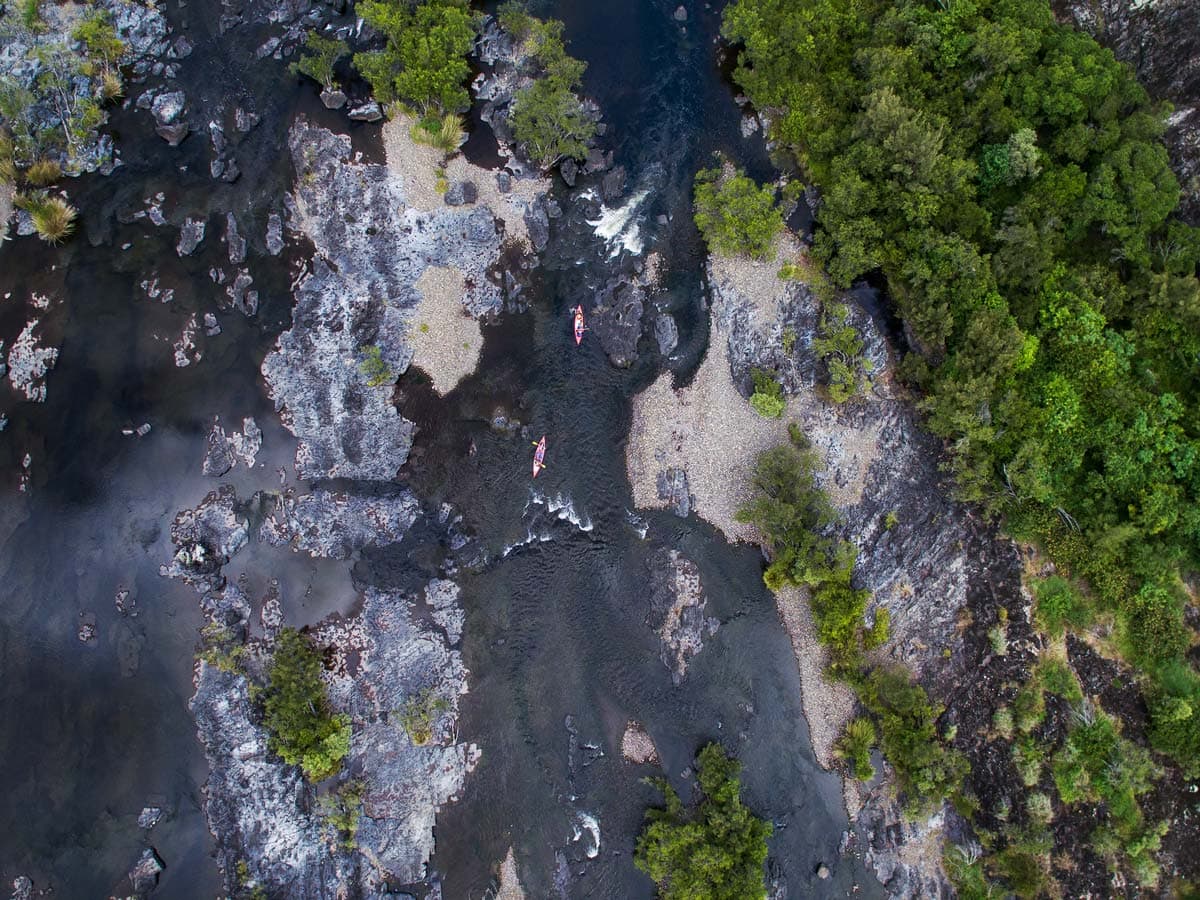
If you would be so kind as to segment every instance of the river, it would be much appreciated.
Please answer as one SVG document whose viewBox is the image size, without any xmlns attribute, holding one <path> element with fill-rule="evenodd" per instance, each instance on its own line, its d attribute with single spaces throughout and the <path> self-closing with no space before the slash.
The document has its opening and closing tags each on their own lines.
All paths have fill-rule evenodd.
<svg viewBox="0 0 1200 900">
<path fill-rule="evenodd" d="M 675 785 L 701 744 L 718 739 L 742 760 L 745 802 L 775 823 L 770 864 L 794 897 L 845 894 L 855 882 L 870 896 L 873 880 L 836 849 L 845 825 L 838 780 L 813 762 L 791 646 L 761 580 L 758 550 L 729 544 L 703 521 L 634 511 L 623 459 L 631 397 L 668 364 L 684 382 L 707 346 L 702 246 L 690 220 L 690 175 L 722 149 L 762 179 L 772 174 L 759 138 L 742 139 L 733 90 L 714 57 L 719 11 L 692 6 L 684 23 L 662 1 L 568 2 L 533 9 L 565 20 L 570 51 L 589 63 L 584 89 L 605 111 L 607 146 L 630 173 L 625 200 L 645 192 L 630 214 L 641 244 L 662 254 L 667 287 L 653 302 L 680 325 L 680 347 L 666 362 L 646 336 L 632 368 L 614 369 L 591 336 L 576 350 L 567 311 L 632 258 L 598 236 L 561 182 L 556 191 L 564 209 L 524 312 L 508 312 L 487 328 L 481 369 L 445 398 L 436 398 L 413 371 L 401 381 L 402 412 L 421 427 L 405 477 L 425 502 L 453 504 L 493 562 L 462 577 L 467 618 L 463 654 L 472 676 L 459 731 L 484 750 L 460 800 L 441 810 L 433 865 L 449 898 L 483 896 L 498 862 L 513 845 L 529 897 L 552 896 L 557 876 L 571 897 L 650 898 L 653 886 L 631 864 L 642 812 L 657 796 L 641 779 L 653 770 L 624 763 L 619 740 L 628 719 L 646 726 Z M 289 462 L 296 446 L 267 401 L 257 367 L 290 316 L 290 283 L 302 246 L 274 258 L 261 251 L 264 224 L 292 177 L 283 159 L 288 123 L 300 111 L 342 131 L 348 126 L 273 61 L 252 58 L 262 34 L 217 36 L 217 3 L 166 5 L 173 25 L 188 20 L 196 52 L 181 63 L 180 84 L 202 108 L 246 104 L 263 120 L 238 146 L 243 177 L 231 186 L 209 180 L 206 136 L 194 135 L 174 150 L 154 136 L 145 113 L 121 110 L 112 122 L 126 164 L 110 177 L 88 176 L 69 185 L 84 218 L 80 236 L 58 251 L 26 237 L 0 250 L 0 336 L 9 345 L 27 316 L 21 298 L 46 293 L 61 352 L 44 404 L 4 402 L 11 422 L 0 438 L 0 757 L 5 760 L 6 789 L 0 800 L 0 876 L 26 875 L 68 897 L 106 896 L 147 845 L 165 860 L 158 895 L 212 898 L 220 889 L 200 793 L 207 769 L 187 706 L 200 617 L 192 590 L 157 573 L 172 552 L 167 529 L 176 510 L 195 505 L 218 483 L 199 474 L 207 433 L 216 414 L 228 428 L 253 415 L 264 432 L 263 468 L 227 476 L 245 496 Z M 718 630 L 674 685 L 647 620 L 649 565 L 660 548 L 675 548 L 698 564 Z M 256 317 L 223 311 L 221 335 L 201 340 L 202 359 L 177 369 L 171 345 L 191 314 L 213 310 L 224 291 L 206 273 L 223 262 L 222 219 L 232 209 L 251 237 L 250 265 L 262 302 Z M 384 580 L 394 560 L 376 552 L 347 563 L 272 557 L 294 624 L 314 623 L 354 584 Z M 170 222 L 207 217 L 208 235 L 195 256 L 176 255 L 177 229 L 121 220 L 160 190 Z M 534 484 L 527 477 L 530 448 L 488 428 L 497 409 L 549 437 L 548 468 Z M 150 299 L 138 285 L 151 274 L 177 290 L 170 304 Z M 379 153 L 374 126 L 349 126 L 365 153 Z M 164 808 L 164 820 L 147 833 L 136 822 L 144 805 Z M 113 598 L 127 589 L 138 615 L 119 612 Z M 32 456 L 27 492 L 17 490 L 24 454 Z M 835 870 L 827 883 L 813 875 L 821 861 Z M 144 422 L 153 428 L 144 438 L 121 432 Z M 94 625 L 95 640 L 80 642 L 80 624 Z"/>
</svg>

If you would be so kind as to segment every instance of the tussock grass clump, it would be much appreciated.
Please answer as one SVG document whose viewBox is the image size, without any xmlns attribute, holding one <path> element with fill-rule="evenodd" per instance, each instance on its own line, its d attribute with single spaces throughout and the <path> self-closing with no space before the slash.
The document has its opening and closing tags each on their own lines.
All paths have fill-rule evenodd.
<svg viewBox="0 0 1200 900">
<path fill-rule="evenodd" d="M 125 88 L 123 80 L 119 72 L 109 69 L 102 73 L 97 91 L 98 97 L 103 103 L 110 103 L 115 102 L 124 96 Z"/>
<path fill-rule="evenodd" d="M 455 152 L 467 139 L 463 118 L 456 113 L 447 113 L 439 117 L 430 117 L 423 119 L 411 128 L 410 136 L 418 143 L 433 147 L 448 154 Z"/>
<path fill-rule="evenodd" d="M 28 184 L 37 187 L 46 187 L 55 183 L 62 177 L 62 168 L 56 160 L 45 158 L 41 158 L 34 162 L 25 172 L 25 179 Z"/>
<path fill-rule="evenodd" d="M 55 246 L 70 236 L 74 231 L 78 211 L 64 199 L 39 192 L 35 194 L 19 194 L 14 200 L 14 205 L 28 212 L 40 239 Z"/>
</svg>

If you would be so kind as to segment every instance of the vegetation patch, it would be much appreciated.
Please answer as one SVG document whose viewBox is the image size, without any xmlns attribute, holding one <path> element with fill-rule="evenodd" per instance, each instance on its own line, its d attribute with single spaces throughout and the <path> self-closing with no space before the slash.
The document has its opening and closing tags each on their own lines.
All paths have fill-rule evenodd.
<svg viewBox="0 0 1200 900">
<path fill-rule="evenodd" d="M 338 61 L 349 54 L 349 48 L 344 41 L 324 37 L 314 31 L 310 31 L 307 35 L 299 57 L 290 67 L 294 74 L 306 76 L 320 84 L 325 91 L 334 91 L 336 84 L 335 70 Z"/>
<path fill-rule="evenodd" d="M 697 226 L 711 250 L 724 256 L 746 255 L 760 259 L 767 258 L 776 236 L 783 230 L 783 218 L 775 200 L 774 190 L 769 186 L 760 186 L 742 173 L 718 167 L 699 171 L 695 176 L 694 191 L 694 217 Z"/>
<path fill-rule="evenodd" d="M 470 107 L 470 98 L 465 86 L 471 72 L 467 59 L 475 36 L 474 17 L 466 0 L 422 0 L 413 4 L 402 0 L 365 0 L 356 7 L 357 13 L 386 40 L 382 50 L 356 53 L 353 58 L 355 67 L 371 85 L 375 98 L 382 104 L 400 102 L 414 109 L 419 117 L 465 112 Z"/>
<path fill-rule="evenodd" d="M 519 91 L 514 98 L 510 123 L 514 137 L 532 161 L 546 170 L 560 160 L 584 158 L 596 133 L 596 122 L 587 112 L 576 93 L 580 89 L 586 64 L 567 54 L 562 36 L 564 24 L 556 20 L 542 21 L 530 15 L 523 4 L 510 0 L 499 7 L 499 22 L 525 49 L 528 57 L 537 68 L 533 83 Z"/>
<path fill-rule="evenodd" d="M 356 838 L 362 813 L 365 784 L 360 780 L 352 780 L 339 785 L 337 789 L 322 797 L 319 803 L 320 814 L 324 823 L 330 830 L 337 845 L 346 850 L 354 850 L 357 846 Z"/>
<path fill-rule="evenodd" d="M 438 694 L 433 687 L 426 687 L 408 699 L 404 707 L 398 711 L 401 726 L 414 745 L 423 746 L 432 742 L 435 726 L 441 714 L 450 709 L 450 703 L 446 698 Z"/>
<path fill-rule="evenodd" d="M 377 345 L 369 345 L 363 352 L 364 356 L 359 365 L 359 370 L 367 380 L 368 387 L 378 387 L 394 383 L 397 376 L 383 360 L 381 348 Z"/>
<path fill-rule="evenodd" d="M 837 287 L 879 270 L 917 348 L 901 369 L 923 392 L 928 425 L 953 448 L 952 464 L 961 495 L 1007 517 L 1012 532 L 1039 542 L 1079 593 L 1073 597 L 1056 581 L 1038 593 L 1039 621 L 1053 633 L 1110 612 L 1118 622 L 1117 646 L 1148 678 L 1148 695 L 1181 697 L 1159 683 L 1166 666 L 1183 662 L 1187 645 L 1176 569 L 1200 563 L 1200 393 L 1194 385 L 1194 360 L 1200 353 L 1200 232 L 1172 218 L 1180 191 L 1161 141 L 1167 108 L 1152 103 L 1129 69 L 1087 35 L 1056 23 L 1045 0 L 982 0 L 972 3 L 860 0 L 739 0 L 725 9 L 724 34 L 742 48 L 736 78 L 758 108 L 773 112 L 772 134 L 822 191 L 813 251 Z M 1180 707 L 1163 703 L 1152 708 L 1152 729 L 1165 734 Z M 1184 768 L 1197 765 L 1191 741 L 1163 740 Z"/>
<path fill-rule="evenodd" d="M 321 781 L 336 774 L 350 749 L 351 725 L 347 715 L 332 713 L 324 684 L 320 677 L 321 655 L 305 636 L 291 628 L 283 628 L 277 637 L 273 657 L 267 672 L 267 684 L 262 693 L 264 714 L 263 723 L 269 734 L 270 749 L 289 764 L 299 765 L 309 781 Z"/>
<path fill-rule="evenodd" d="M 636 843 L 634 864 L 657 884 L 661 900 L 754 900 L 766 897 L 764 865 L 768 850 L 766 842 L 772 831 L 771 824 L 754 816 L 740 800 L 739 763 L 727 757 L 718 744 L 710 743 L 701 750 L 697 762 L 697 775 L 702 797 L 695 809 L 688 810 L 668 782 L 662 778 L 649 780 L 664 796 L 665 808 L 650 808 L 646 813 L 646 825 Z"/>
</svg>

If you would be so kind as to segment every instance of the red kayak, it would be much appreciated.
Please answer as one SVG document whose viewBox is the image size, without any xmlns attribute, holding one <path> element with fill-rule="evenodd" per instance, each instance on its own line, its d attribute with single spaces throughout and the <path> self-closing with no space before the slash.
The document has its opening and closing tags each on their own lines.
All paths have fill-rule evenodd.
<svg viewBox="0 0 1200 900">
<path fill-rule="evenodd" d="M 577 305 L 574 312 L 574 336 L 577 346 L 581 344 L 582 339 L 585 328 L 583 309 L 581 305 Z"/>
<path fill-rule="evenodd" d="M 546 450 L 546 437 L 543 435 L 538 443 L 537 442 L 532 467 L 533 478 L 536 477 L 544 466 L 544 458 Z"/>
</svg>

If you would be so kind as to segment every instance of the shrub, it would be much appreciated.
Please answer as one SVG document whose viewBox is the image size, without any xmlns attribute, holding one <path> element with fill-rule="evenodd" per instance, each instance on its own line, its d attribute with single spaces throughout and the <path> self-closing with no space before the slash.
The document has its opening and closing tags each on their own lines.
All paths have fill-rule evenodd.
<svg viewBox="0 0 1200 900">
<path fill-rule="evenodd" d="M 41 31 L 45 26 L 40 15 L 40 0 L 20 0 L 21 6 L 21 21 L 25 28 L 35 31 Z"/>
<path fill-rule="evenodd" d="M 523 42 L 531 33 L 537 21 L 528 11 L 524 3 L 514 0 L 505 0 L 499 7 L 497 11 L 497 18 L 502 28 L 510 34 L 517 43 Z"/>
<path fill-rule="evenodd" d="M 858 717 L 848 723 L 835 748 L 836 755 L 847 762 L 854 777 L 863 781 L 869 781 L 875 774 L 869 755 L 877 740 L 877 731 L 872 721 L 865 717 Z"/>
<path fill-rule="evenodd" d="M 295 629 L 283 628 L 277 637 L 274 654 L 267 672 L 267 683 L 263 692 L 264 724 L 268 732 L 270 748 L 287 763 L 300 766 L 307 779 L 320 782 L 336 773 L 350 748 L 351 728 L 348 716 L 332 714 L 324 685 L 320 678 L 321 658 L 317 650 Z"/>
<path fill-rule="evenodd" d="M 1041 724 L 1045 717 L 1045 706 L 1044 695 L 1040 684 L 1035 675 L 1016 695 L 1013 702 L 1013 709 L 1017 728 L 1023 733 L 1028 733 Z"/>
<path fill-rule="evenodd" d="M 828 390 L 830 399 L 837 403 L 843 403 L 863 393 L 869 383 L 869 374 L 872 370 L 872 362 L 862 356 L 864 344 L 857 330 L 849 321 L 850 308 L 844 303 L 829 303 L 824 305 L 824 309 L 818 325 L 818 333 L 812 344 L 816 354 L 825 364 L 828 376 Z"/>
<path fill-rule="evenodd" d="M 518 92 L 514 98 L 510 122 L 514 137 L 532 161 L 547 169 L 560 160 L 569 158 L 580 159 L 587 155 L 589 144 L 596 134 L 596 123 L 588 114 L 575 92 L 580 85 L 586 65 L 566 53 L 562 38 L 563 24 L 554 20 L 545 22 L 527 16 L 519 24 L 527 27 L 527 37 L 532 42 L 531 55 L 539 70 L 532 84 Z"/>
<path fill-rule="evenodd" d="M 754 387 L 750 400 L 752 406 L 759 415 L 765 418 L 779 418 L 783 413 L 786 403 L 783 397 L 782 386 L 771 373 L 755 367 L 752 371 Z"/>
<path fill-rule="evenodd" d="M 726 175 L 718 168 L 698 171 L 694 184 L 694 216 L 696 224 L 712 251 L 725 256 L 747 255 L 757 258 L 766 258 L 776 237 L 783 229 L 782 215 L 775 202 L 773 189 L 769 186 L 760 187 L 751 179 L 740 173 Z"/>
<path fill-rule="evenodd" d="M 1036 825 L 1047 825 L 1054 817 L 1052 802 L 1046 794 L 1039 792 L 1033 792 L 1026 799 L 1026 810 L 1030 820 Z"/>
<path fill-rule="evenodd" d="M 471 70 L 466 58 L 470 52 L 475 35 L 468 0 L 422 0 L 413 4 L 396 0 L 364 0 L 356 9 L 364 20 L 385 37 L 387 45 L 382 50 L 354 54 L 354 65 L 371 85 L 376 99 L 383 104 L 402 101 L 416 108 L 421 116 L 431 113 L 462 112 L 469 108 L 470 98 L 465 86 Z"/>
<path fill-rule="evenodd" d="M 101 73 L 100 82 L 97 94 L 102 103 L 112 103 L 124 96 L 124 84 L 119 71 L 109 70 Z"/>
<path fill-rule="evenodd" d="M 1090 612 L 1084 599 L 1072 586 L 1068 580 L 1060 576 L 1054 576 L 1045 579 L 1034 581 L 1032 586 L 1036 601 L 1035 614 L 1039 627 L 1054 638 L 1062 635 L 1065 627 L 1082 628 L 1090 624 Z"/>
<path fill-rule="evenodd" d="M 330 828 L 339 846 L 346 850 L 354 850 L 357 846 L 356 838 L 361 818 L 365 785 L 360 779 L 343 783 L 334 791 L 322 797 L 319 804 L 320 812 L 325 825 Z"/>
<path fill-rule="evenodd" d="M 1181 656 L 1189 644 L 1189 633 L 1183 621 L 1183 600 L 1176 590 L 1154 583 L 1147 583 L 1126 602 L 1119 617 L 1118 639 L 1123 655 L 1139 666 L 1151 668 Z"/>
<path fill-rule="evenodd" d="M 772 831 L 770 823 L 757 818 L 740 802 L 739 763 L 726 757 L 718 744 L 710 743 L 700 751 L 697 766 L 701 799 L 695 810 L 688 811 L 665 778 L 650 781 L 665 797 L 665 808 L 646 810 L 646 825 L 638 839 L 634 856 L 635 865 L 657 884 L 661 900 L 690 900 L 701 897 L 707 900 L 765 900 L 764 865 L 768 850 L 766 842 Z"/>
<path fill-rule="evenodd" d="M 1082 691 L 1074 672 L 1066 661 L 1053 657 L 1049 657 L 1041 660 L 1036 667 L 1035 674 L 1043 690 L 1061 697 L 1072 703 L 1076 703 L 1082 699 Z"/>
<path fill-rule="evenodd" d="M 988 630 L 987 635 L 993 653 L 998 656 L 1006 656 L 1008 647 L 1006 625 L 1003 623 L 998 623 Z"/>
<path fill-rule="evenodd" d="M 965 846 L 956 845 L 943 855 L 943 867 L 962 900 L 991 900 L 1000 896 L 1000 892 L 990 882 L 985 874 L 982 857 L 982 850 L 977 843 Z"/>
<path fill-rule="evenodd" d="M 1013 763 L 1022 782 L 1026 787 L 1033 787 L 1039 782 L 1043 766 L 1045 762 L 1045 751 L 1032 737 L 1026 736 L 1014 743 L 1012 749 Z"/>
<path fill-rule="evenodd" d="M 335 69 L 338 61 L 349 54 L 349 49 L 344 41 L 323 37 L 313 30 L 307 34 L 302 50 L 302 54 L 290 67 L 293 73 L 311 78 L 319 84 L 327 91 L 333 91 L 336 82 Z"/>
<path fill-rule="evenodd" d="M 905 808 L 909 815 L 923 814 L 957 790 L 968 768 L 966 757 L 939 741 L 936 725 L 937 713 L 923 688 L 910 680 L 911 676 L 903 669 L 879 668 L 868 673 L 857 682 L 861 700 L 868 709 L 878 717 L 881 749 L 896 772 L 899 785 L 905 796 Z"/>
<path fill-rule="evenodd" d="M 83 44 L 89 57 L 99 62 L 103 68 L 112 68 L 125 53 L 126 45 L 119 37 L 107 12 L 100 10 L 91 10 L 72 32 L 72 37 Z"/>
<path fill-rule="evenodd" d="M 1149 693 L 1150 720 L 1149 739 L 1155 748 L 1171 756 L 1190 778 L 1200 776 L 1200 678 L 1185 662 L 1175 662 L 1162 669 Z"/>
<path fill-rule="evenodd" d="M 1010 740 L 1014 734 L 1014 719 L 1011 708 L 1002 705 L 993 712 L 993 726 L 997 733 L 1005 740 Z"/>
<path fill-rule="evenodd" d="M 364 352 L 364 357 L 360 363 L 359 368 L 360 372 L 366 377 L 368 386 L 373 387 L 383 386 L 395 382 L 396 376 L 383 360 L 381 348 L 377 345 L 369 345 Z"/>
<path fill-rule="evenodd" d="M 402 727 L 414 745 L 421 746 L 428 744 L 432 740 L 435 726 L 440 715 L 451 707 L 447 698 L 438 695 L 432 687 L 426 687 L 408 699 L 404 707 L 400 712 L 400 719 Z"/>
</svg>

